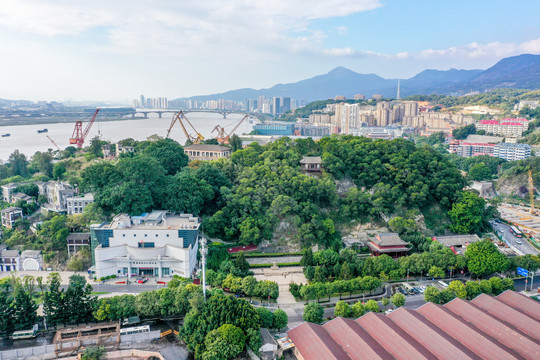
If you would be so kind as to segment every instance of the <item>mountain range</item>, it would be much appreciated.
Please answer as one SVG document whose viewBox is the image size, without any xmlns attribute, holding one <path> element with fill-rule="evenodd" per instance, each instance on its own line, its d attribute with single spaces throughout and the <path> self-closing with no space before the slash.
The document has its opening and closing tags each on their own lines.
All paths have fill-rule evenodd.
<svg viewBox="0 0 540 360">
<path fill-rule="evenodd" d="M 540 89 L 540 55 L 523 54 L 517 56 L 505 58 L 486 70 L 435 70 L 431 69 L 425 70 L 408 79 L 399 79 L 401 98 L 411 95 L 432 94 L 444 94 L 461 95 L 475 91 L 481 92 L 492 89 L 501 88 Z M 210 100 L 224 99 L 242 101 L 249 99 L 256 99 L 260 96 L 271 97 L 290 97 L 296 99 L 310 101 L 332 98 L 339 94 L 351 99 L 356 94 L 363 94 L 369 97 L 374 94 L 379 94 L 389 98 L 394 98 L 397 94 L 398 79 L 386 79 L 374 74 L 360 74 L 344 67 L 337 67 L 326 74 L 320 75 L 293 83 L 283 84 L 278 84 L 266 89 L 254 89 L 248 88 L 233 90 L 221 93 L 177 99 Z"/>
</svg>

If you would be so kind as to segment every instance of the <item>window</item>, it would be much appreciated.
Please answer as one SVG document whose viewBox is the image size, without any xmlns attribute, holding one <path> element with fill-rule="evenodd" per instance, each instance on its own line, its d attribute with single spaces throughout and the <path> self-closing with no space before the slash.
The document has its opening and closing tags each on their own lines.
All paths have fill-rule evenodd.
<svg viewBox="0 0 540 360">
<path fill-rule="evenodd" d="M 132 235 L 135 237 L 138 235 L 134 234 Z"/>
<path fill-rule="evenodd" d="M 155 234 L 155 237 L 158 237 L 158 234 Z"/>
<path fill-rule="evenodd" d="M 169 234 L 166 234 L 166 237 L 169 237 Z"/>
<path fill-rule="evenodd" d="M 141 248 L 153 248 L 155 247 L 155 243 L 151 242 L 140 242 L 139 244 L 138 242 L 138 247 Z"/>
<path fill-rule="evenodd" d="M 123 234 L 122 233 L 123 237 L 127 236 L 124 234 Z"/>
<path fill-rule="evenodd" d="M 145 234 L 143 235 L 146 237 L 149 235 Z"/>
</svg>

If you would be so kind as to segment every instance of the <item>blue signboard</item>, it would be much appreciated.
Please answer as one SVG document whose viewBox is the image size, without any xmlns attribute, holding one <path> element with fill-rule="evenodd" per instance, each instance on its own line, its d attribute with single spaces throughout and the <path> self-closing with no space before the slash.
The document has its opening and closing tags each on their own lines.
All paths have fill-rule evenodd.
<svg viewBox="0 0 540 360">
<path fill-rule="evenodd" d="M 528 272 L 527 270 L 520 267 L 517 267 L 517 273 L 520 275 L 524 276 L 528 276 Z"/>
</svg>

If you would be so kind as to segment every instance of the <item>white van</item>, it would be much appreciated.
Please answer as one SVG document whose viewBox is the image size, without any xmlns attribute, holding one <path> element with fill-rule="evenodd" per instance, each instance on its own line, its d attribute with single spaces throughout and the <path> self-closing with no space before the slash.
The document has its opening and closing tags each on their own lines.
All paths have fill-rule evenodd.
<svg viewBox="0 0 540 360">
<path fill-rule="evenodd" d="M 15 340 L 24 339 L 28 339 L 35 338 L 36 336 L 36 332 L 34 329 L 30 329 L 28 330 L 24 330 L 16 331 L 11 335 L 11 339 Z"/>
<path fill-rule="evenodd" d="M 446 288 L 444 289 L 448 288 L 449 285 L 445 282 L 440 280 L 439 282 L 438 280 L 438 285 L 439 285 L 444 288 Z"/>
</svg>

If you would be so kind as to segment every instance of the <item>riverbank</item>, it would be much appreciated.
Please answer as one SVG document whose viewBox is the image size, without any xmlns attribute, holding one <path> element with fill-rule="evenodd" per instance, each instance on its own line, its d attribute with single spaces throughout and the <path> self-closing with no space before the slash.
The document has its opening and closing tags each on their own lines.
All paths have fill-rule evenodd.
<svg viewBox="0 0 540 360">
<path fill-rule="evenodd" d="M 27 117 L 4 119 L 6 118 L 0 118 L 0 127 L 13 126 L 36 125 L 46 124 L 69 123 L 74 123 L 77 121 L 81 121 L 86 122 L 90 119 L 91 115 L 84 117 L 80 116 L 64 117 L 51 117 L 41 118 Z M 144 120 L 144 117 L 142 115 L 133 118 L 129 116 L 130 117 L 115 117 L 99 118 L 98 121 L 101 122 L 117 121 L 130 120 Z"/>
</svg>

